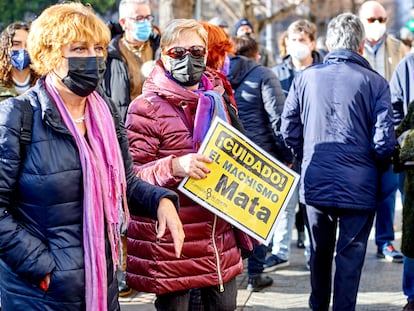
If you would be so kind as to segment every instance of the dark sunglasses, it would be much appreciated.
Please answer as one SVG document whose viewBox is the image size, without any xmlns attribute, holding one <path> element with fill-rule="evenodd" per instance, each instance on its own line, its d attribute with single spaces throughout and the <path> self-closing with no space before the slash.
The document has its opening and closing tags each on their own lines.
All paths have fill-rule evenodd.
<svg viewBox="0 0 414 311">
<path fill-rule="evenodd" d="M 370 18 L 367 18 L 368 23 L 375 23 L 373 22 L 378 21 L 380 23 L 384 23 L 388 20 L 386 19 L 388 18 L 384 17 L 372 18 L 374 17 Z"/>
<path fill-rule="evenodd" d="M 191 47 L 187 49 L 183 47 L 174 47 L 170 49 L 165 54 L 174 59 L 182 58 L 183 57 L 188 53 L 195 57 L 204 57 L 206 54 L 206 48 L 202 46 L 191 46 Z"/>
</svg>

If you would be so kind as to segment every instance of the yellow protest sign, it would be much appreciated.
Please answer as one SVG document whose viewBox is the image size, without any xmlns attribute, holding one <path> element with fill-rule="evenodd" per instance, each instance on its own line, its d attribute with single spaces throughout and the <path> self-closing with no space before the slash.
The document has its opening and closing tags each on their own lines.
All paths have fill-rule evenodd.
<svg viewBox="0 0 414 311">
<path fill-rule="evenodd" d="M 288 202 L 298 182 L 298 175 L 264 151 L 245 136 L 219 118 L 215 118 L 200 148 L 199 152 L 211 158 L 214 162 L 207 164 L 211 171 L 207 178 L 200 180 L 186 177 L 180 184 L 178 189 L 182 192 L 201 205 L 234 225 L 262 243 L 268 244 L 272 237 L 279 215 Z"/>
</svg>

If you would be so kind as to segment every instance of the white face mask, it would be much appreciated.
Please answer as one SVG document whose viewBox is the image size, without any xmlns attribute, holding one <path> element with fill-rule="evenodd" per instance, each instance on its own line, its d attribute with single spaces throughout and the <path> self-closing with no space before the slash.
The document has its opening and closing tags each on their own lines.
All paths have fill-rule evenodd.
<svg viewBox="0 0 414 311">
<path fill-rule="evenodd" d="M 301 61 L 305 59 L 309 56 L 311 52 L 309 47 L 305 44 L 300 42 L 294 41 L 296 42 L 289 42 L 288 46 L 287 47 L 287 52 L 291 57 L 297 59 L 295 60 Z"/>
<path fill-rule="evenodd" d="M 386 31 L 386 24 L 384 23 L 380 23 L 377 21 L 373 23 L 364 23 L 364 27 L 366 36 L 367 39 L 371 41 L 378 41 L 382 38 Z"/>
</svg>

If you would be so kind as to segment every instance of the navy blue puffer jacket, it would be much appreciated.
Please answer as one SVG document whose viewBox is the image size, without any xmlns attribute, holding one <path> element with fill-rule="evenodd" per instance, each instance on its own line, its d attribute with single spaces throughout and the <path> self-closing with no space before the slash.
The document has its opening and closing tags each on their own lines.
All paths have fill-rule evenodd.
<svg viewBox="0 0 414 311">
<path fill-rule="evenodd" d="M 227 77 L 234 91 L 234 95 L 239 111 L 239 116 L 245 129 L 246 135 L 267 152 L 279 160 L 288 163 L 292 163 L 292 157 L 290 152 L 285 146 L 280 130 L 281 115 L 283 108 L 285 97 L 278 78 L 270 68 L 261 65 L 254 60 L 239 55 L 230 57 L 230 71 Z"/>
<path fill-rule="evenodd" d="M 281 130 L 287 145 L 293 149 L 297 158 L 301 160 L 303 155 L 300 196 L 301 202 L 308 205 L 365 210 L 375 209 L 377 199 L 378 165 L 383 162 L 388 162 L 396 144 L 393 122 L 389 86 L 386 80 L 370 68 L 368 62 L 361 56 L 349 50 L 336 50 L 326 56 L 323 63 L 309 67 L 295 77 L 283 109 Z"/>
<path fill-rule="evenodd" d="M 4 310 L 22 311 L 35 310 L 85 310 L 85 300 L 83 226 L 83 182 L 78 150 L 74 138 L 62 121 L 54 102 L 45 91 L 44 80 L 40 79 L 36 86 L 21 96 L 0 102 L 0 275 L 2 294 L 2 306 Z M 125 164 L 128 188 L 127 192 L 129 207 L 132 213 L 156 218 L 156 211 L 160 197 L 169 197 L 177 201 L 176 193 L 150 185 L 135 177 L 124 129 L 121 127 L 122 136 L 120 144 Z M 20 130 L 22 120 L 21 101 L 28 101 L 33 109 L 32 142 L 21 155 Z M 111 255 L 107 242 L 106 255 L 108 270 L 108 310 L 119 310 L 117 284 L 112 267 Z M 45 293 L 38 285 L 47 273 L 51 273 L 51 280 L 49 288 Z"/>
</svg>

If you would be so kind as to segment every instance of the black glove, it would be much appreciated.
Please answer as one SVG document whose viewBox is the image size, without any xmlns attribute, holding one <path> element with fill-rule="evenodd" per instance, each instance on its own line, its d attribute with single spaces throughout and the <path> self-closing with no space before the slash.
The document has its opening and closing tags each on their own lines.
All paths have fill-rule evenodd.
<svg viewBox="0 0 414 311">
<path fill-rule="evenodd" d="M 381 173 L 386 171 L 390 168 L 392 161 L 391 163 L 391 158 L 387 158 L 383 159 L 376 159 L 375 162 L 377 168 Z"/>
</svg>

